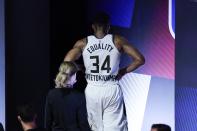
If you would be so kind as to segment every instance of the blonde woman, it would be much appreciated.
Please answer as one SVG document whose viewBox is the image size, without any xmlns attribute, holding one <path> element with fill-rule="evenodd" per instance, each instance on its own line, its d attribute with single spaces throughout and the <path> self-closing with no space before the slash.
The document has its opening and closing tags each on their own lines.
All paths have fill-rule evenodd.
<svg viewBox="0 0 197 131">
<path fill-rule="evenodd" d="M 51 90 L 50 90 L 48 94 L 46 99 L 45 114 L 45 126 L 48 131 L 90 131 L 90 130 L 87 119 L 87 114 L 86 107 L 85 98 L 84 94 L 82 94 L 74 90 L 73 87 L 76 81 L 76 74 L 78 70 L 77 66 L 72 62 L 68 62 L 64 61 L 61 65 L 59 69 L 59 73 L 57 75 L 55 80 L 56 86 L 57 87 Z"/>
</svg>

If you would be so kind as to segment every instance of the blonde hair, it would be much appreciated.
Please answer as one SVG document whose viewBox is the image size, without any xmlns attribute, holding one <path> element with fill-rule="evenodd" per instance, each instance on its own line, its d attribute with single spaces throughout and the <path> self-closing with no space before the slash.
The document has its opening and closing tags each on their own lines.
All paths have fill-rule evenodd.
<svg viewBox="0 0 197 131">
<path fill-rule="evenodd" d="M 64 84 L 69 80 L 71 76 L 75 74 L 78 70 L 78 69 L 77 65 L 73 62 L 64 61 L 60 66 L 59 71 L 59 73 L 57 75 L 55 80 L 56 88 L 60 88 L 63 87 Z"/>
</svg>

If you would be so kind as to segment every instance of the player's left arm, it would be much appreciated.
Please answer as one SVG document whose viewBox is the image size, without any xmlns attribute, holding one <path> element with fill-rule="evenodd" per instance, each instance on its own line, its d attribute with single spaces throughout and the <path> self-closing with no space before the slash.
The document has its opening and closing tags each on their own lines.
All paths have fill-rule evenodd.
<svg viewBox="0 0 197 131">
<path fill-rule="evenodd" d="M 117 40 L 116 38 L 117 43 L 119 46 L 121 51 L 125 53 L 131 57 L 133 61 L 132 62 L 131 64 L 130 64 L 126 67 L 122 69 L 120 69 L 119 73 L 117 77 L 119 77 L 116 79 L 120 79 L 124 74 L 131 72 L 135 70 L 145 63 L 145 59 L 143 55 L 141 55 L 143 54 L 139 52 L 139 50 L 129 43 L 128 40 L 127 41 L 124 37 L 118 36 L 117 35 Z"/>
</svg>

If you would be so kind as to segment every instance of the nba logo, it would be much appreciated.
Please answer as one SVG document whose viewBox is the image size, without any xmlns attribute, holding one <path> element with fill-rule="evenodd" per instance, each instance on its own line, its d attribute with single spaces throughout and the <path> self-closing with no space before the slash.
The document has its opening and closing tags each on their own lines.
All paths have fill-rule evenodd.
<svg viewBox="0 0 197 131">
<path fill-rule="evenodd" d="M 174 39 L 175 37 L 175 0 L 169 0 L 169 10 L 168 8 L 169 13 L 168 11 L 169 16 L 167 17 L 169 17 L 168 20 L 169 29 L 171 34 Z"/>
</svg>

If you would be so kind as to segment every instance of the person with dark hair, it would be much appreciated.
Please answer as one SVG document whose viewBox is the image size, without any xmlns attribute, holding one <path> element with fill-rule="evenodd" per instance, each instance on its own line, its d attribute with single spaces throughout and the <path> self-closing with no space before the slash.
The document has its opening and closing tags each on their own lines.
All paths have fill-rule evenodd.
<svg viewBox="0 0 197 131">
<path fill-rule="evenodd" d="M 4 129 L 2 123 L 0 123 L 0 131 L 4 131 Z"/>
<path fill-rule="evenodd" d="M 17 109 L 17 117 L 22 126 L 23 130 L 26 131 L 46 131 L 46 130 L 42 128 L 38 128 L 36 122 L 37 115 L 36 112 L 34 108 L 31 104 L 26 104 L 19 106 Z"/>
<path fill-rule="evenodd" d="M 78 68 L 75 63 L 71 62 L 63 62 L 59 68 L 59 72 L 56 77 L 55 82 L 57 87 L 51 90 L 50 90 L 48 94 L 46 99 L 45 116 L 45 126 L 47 130 L 48 131 L 90 131 L 90 129 L 87 118 L 87 112 L 86 108 L 85 95 L 74 90 L 73 87 L 76 81 L 76 74 L 78 70 Z"/>
<path fill-rule="evenodd" d="M 123 97 L 121 89 L 118 82 L 125 74 L 133 71 L 145 63 L 145 60 L 142 54 L 122 36 L 118 35 L 109 34 L 110 26 L 110 17 L 105 13 L 98 13 L 94 18 L 92 23 L 92 27 L 94 34 L 82 39 L 77 41 L 74 46 L 67 54 L 64 59 L 64 61 L 74 61 L 78 59 L 82 54 L 85 67 L 85 76 L 88 84 L 85 90 L 86 100 L 87 104 L 88 120 L 92 130 L 97 131 L 127 131 L 127 123 L 126 118 L 124 114 Z M 125 67 L 119 70 L 120 58 L 122 53 L 125 53 L 133 59 L 132 63 Z"/>
<path fill-rule="evenodd" d="M 151 131 L 171 131 L 171 129 L 169 125 L 163 124 L 153 124 L 151 128 Z"/>
</svg>

